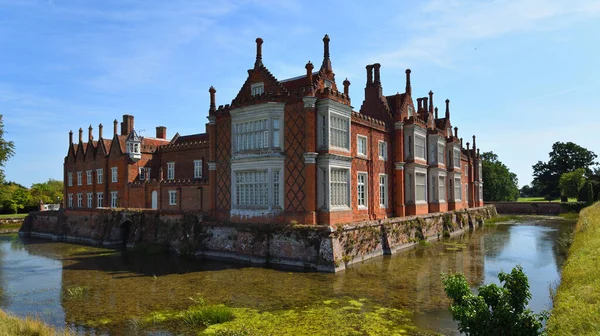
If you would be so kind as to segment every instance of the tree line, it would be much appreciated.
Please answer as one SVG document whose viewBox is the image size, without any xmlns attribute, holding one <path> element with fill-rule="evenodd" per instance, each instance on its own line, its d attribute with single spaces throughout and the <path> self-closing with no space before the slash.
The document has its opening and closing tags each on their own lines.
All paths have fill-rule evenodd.
<svg viewBox="0 0 600 336">
<path fill-rule="evenodd" d="M 24 210 L 27 212 L 38 209 L 40 201 L 46 204 L 54 204 L 62 202 L 63 186 L 63 182 L 51 179 L 42 183 L 36 183 L 32 184 L 31 188 L 27 188 L 15 182 L 3 182 L 0 186 L 0 213 L 10 213 L 14 214 Z"/>
<path fill-rule="evenodd" d="M 539 161 L 532 166 L 534 179 L 530 185 L 526 185 L 519 189 L 517 177 L 499 160 L 497 155 L 492 152 L 482 153 L 482 176 L 484 183 L 484 201 L 514 201 L 520 197 L 539 197 L 549 201 L 559 199 L 565 202 L 570 198 L 575 198 L 579 201 L 591 203 L 600 197 L 600 168 L 594 160 L 598 157 L 595 153 L 572 142 L 555 142 L 549 155 L 549 160 L 545 162 Z"/>
</svg>

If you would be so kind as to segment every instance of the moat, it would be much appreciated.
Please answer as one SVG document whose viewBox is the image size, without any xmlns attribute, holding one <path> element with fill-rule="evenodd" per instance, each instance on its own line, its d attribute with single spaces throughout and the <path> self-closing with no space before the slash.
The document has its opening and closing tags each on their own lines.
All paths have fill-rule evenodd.
<svg viewBox="0 0 600 336">
<path fill-rule="evenodd" d="M 101 334 L 175 334 L 192 332 L 174 323 L 150 323 L 148 316 L 159 320 L 162 315 L 187 309 L 200 298 L 207 302 L 245 309 L 246 325 L 254 326 L 253 316 L 265 321 L 268 315 L 276 324 L 301 314 L 329 315 L 338 319 L 348 312 L 371 314 L 373 318 L 388 318 L 394 323 L 405 323 L 409 326 L 399 333 L 440 332 L 446 334 L 456 334 L 456 326 L 448 312 L 449 301 L 445 297 L 440 280 L 440 273 L 463 272 L 473 287 L 498 281 L 497 275 L 500 270 L 508 271 L 517 264 L 521 264 L 529 278 L 533 298 L 529 306 L 536 312 L 551 308 L 549 288 L 559 282 L 559 271 L 566 256 L 559 240 L 572 232 L 575 223 L 563 220 L 523 217 L 513 223 L 487 226 L 475 231 L 390 256 L 379 257 L 353 265 L 341 273 L 305 273 L 255 267 L 241 264 L 212 261 L 187 260 L 160 253 L 142 254 L 20 237 L 15 234 L 0 234 L 0 308 L 20 316 L 33 313 L 50 324 L 61 327 L 66 324 L 79 333 L 95 332 Z M 288 331 L 291 326 L 279 325 L 264 334 L 301 334 Z M 327 324 L 328 335 L 334 335 L 342 329 Z"/>
</svg>

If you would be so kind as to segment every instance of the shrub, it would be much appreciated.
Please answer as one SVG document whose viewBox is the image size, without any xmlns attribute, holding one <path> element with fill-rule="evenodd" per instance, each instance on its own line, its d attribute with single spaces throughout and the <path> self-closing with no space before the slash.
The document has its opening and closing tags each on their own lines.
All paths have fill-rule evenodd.
<svg viewBox="0 0 600 336">
<path fill-rule="evenodd" d="M 536 314 L 525 308 L 531 296 L 527 277 L 523 272 L 521 266 L 517 266 L 509 273 L 499 272 L 499 280 L 504 283 L 501 288 L 495 284 L 486 285 L 479 287 L 477 296 L 472 293 L 464 275 L 458 274 L 443 276 L 442 280 L 446 294 L 453 301 L 450 310 L 454 320 L 458 321 L 458 327 L 460 332 L 473 336 L 483 335 L 487 336 L 502 335 L 543 335 L 543 322 L 547 317 L 547 313 Z"/>
</svg>

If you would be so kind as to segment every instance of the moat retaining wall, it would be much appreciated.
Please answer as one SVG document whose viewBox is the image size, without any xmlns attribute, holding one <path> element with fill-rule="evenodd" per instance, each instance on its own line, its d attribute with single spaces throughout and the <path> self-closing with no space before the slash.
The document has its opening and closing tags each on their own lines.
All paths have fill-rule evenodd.
<svg viewBox="0 0 600 336">
<path fill-rule="evenodd" d="M 465 229 L 477 227 L 486 219 L 497 215 L 493 204 L 482 207 L 452 212 L 379 220 L 346 225 L 335 228 L 329 226 L 246 224 L 210 221 L 195 213 L 173 213 L 157 211 L 110 210 L 106 209 L 87 211 L 55 211 L 33 212 L 26 218 L 20 230 L 20 234 L 56 240 L 96 245 L 137 247 L 147 245 L 160 245 L 178 253 L 197 257 L 233 259 L 256 264 L 293 266 L 327 272 L 342 271 L 347 265 L 384 254 L 392 254 L 399 250 L 415 245 L 421 239 L 435 239 L 459 233 Z"/>
</svg>

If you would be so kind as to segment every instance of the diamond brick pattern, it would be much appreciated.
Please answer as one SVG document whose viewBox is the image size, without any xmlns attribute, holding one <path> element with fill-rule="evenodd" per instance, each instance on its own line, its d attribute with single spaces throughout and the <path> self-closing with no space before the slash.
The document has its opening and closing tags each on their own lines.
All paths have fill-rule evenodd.
<svg viewBox="0 0 600 336">
<path fill-rule="evenodd" d="M 217 157 L 217 168 L 216 172 L 217 176 L 216 186 L 217 198 L 217 209 L 222 210 L 229 210 L 231 207 L 231 197 L 230 192 L 231 180 L 231 164 L 230 160 L 231 156 L 231 123 L 229 118 L 217 124 L 217 151 L 216 155 Z"/>
<path fill-rule="evenodd" d="M 304 171 L 304 162 L 303 155 L 305 151 L 304 141 L 305 137 L 305 119 L 300 109 L 291 111 L 286 111 L 285 120 L 285 138 L 286 160 L 285 166 L 286 172 L 286 210 L 294 212 L 304 211 L 304 203 L 305 195 L 304 188 L 305 182 Z"/>
</svg>

